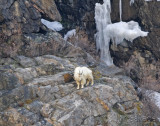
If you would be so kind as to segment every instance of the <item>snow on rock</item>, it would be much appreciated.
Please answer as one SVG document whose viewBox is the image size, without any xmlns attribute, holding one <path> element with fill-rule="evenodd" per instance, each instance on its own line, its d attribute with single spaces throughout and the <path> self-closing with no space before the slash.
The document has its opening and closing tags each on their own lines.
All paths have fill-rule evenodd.
<svg viewBox="0 0 160 126">
<path fill-rule="evenodd" d="M 107 27 L 106 27 L 104 32 L 105 32 L 107 37 L 111 39 L 112 39 L 113 42 L 117 45 L 123 42 L 124 38 L 125 39 L 132 42 L 134 39 L 140 36 L 142 37 L 147 36 L 148 32 L 141 31 L 141 29 L 138 23 L 134 21 L 129 21 L 131 22 L 120 22 L 112 24 L 107 25 Z"/>
<path fill-rule="evenodd" d="M 50 29 L 52 29 L 54 31 L 59 31 L 63 29 L 63 27 L 61 23 L 56 21 L 52 22 L 48 21 L 44 19 L 41 19 L 41 21 L 44 25 Z"/>
<path fill-rule="evenodd" d="M 134 0 L 130 0 L 130 7 L 133 3 L 134 5 Z"/>
<path fill-rule="evenodd" d="M 154 102 L 156 106 L 160 109 L 160 93 L 150 90 L 148 90 L 147 89 L 146 94 L 151 100 L 152 101 Z"/>
<path fill-rule="evenodd" d="M 72 38 L 71 37 L 76 35 L 76 31 L 77 30 L 73 29 L 69 31 L 64 35 L 64 39 L 66 42 L 68 38 Z"/>
</svg>

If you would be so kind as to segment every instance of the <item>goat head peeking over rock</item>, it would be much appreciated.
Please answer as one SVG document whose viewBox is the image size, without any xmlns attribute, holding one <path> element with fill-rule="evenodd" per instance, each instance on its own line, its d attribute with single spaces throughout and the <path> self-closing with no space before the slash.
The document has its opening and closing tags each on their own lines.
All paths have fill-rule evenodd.
<svg viewBox="0 0 160 126">
<path fill-rule="evenodd" d="M 85 83 L 87 86 L 88 86 L 91 81 L 91 85 L 93 85 L 94 81 L 93 80 L 92 70 L 88 69 L 90 68 L 84 67 L 76 67 L 74 71 L 74 78 L 77 84 L 77 89 L 79 89 L 81 84 L 81 88 L 84 88 Z"/>
</svg>

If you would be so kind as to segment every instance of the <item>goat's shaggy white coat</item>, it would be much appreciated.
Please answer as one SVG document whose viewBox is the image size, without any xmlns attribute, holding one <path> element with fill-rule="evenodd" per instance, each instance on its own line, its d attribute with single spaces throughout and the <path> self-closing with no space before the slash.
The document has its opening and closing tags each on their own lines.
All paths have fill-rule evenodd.
<svg viewBox="0 0 160 126">
<path fill-rule="evenodd" d="M 85 83 L 86 85 L 90 85 L 89 84 L 90 81 L 92 86 L 94 82 L 93 79 L 92 70 L 88 69 L 90 68 L 84 67 L 76 67 L 74 71 L 74 78 L 77 84 L 77 88 L 78 90 L 81 84 L 81 88 L 84 88 Z"/>
</svg>

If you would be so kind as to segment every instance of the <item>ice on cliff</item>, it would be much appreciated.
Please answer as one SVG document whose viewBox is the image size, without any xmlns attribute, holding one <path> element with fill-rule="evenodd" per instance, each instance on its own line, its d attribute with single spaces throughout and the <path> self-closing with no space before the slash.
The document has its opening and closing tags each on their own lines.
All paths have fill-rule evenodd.
<svg viewBox="0 0 160 126">
<path fill-rule="evenodd" d="M 141 29 L 138 23 L 134 21 L 127 22 L 123 22 L 121 21 L 117 23 L 112 24 L 110 16 L 111 8 L 110 0 L 104 0 L 103 3 L 104 4 L 96 3 L 95 10 L 95 18 L 97 33 L 95 34 L 97 50 L 100 50 L 101 54 L 101 61 L 105 62 L 106 64 L 106 65 L 110 66 L 113 65 L 113 61 L 110 55 L 109 46 L 111 39 L 113 43 L 118 44 L 122 43 L 124 39 L 125 39 L 132 42 L 134 39 L 141 36 L 142 37 L 147 36 L 148 32 L 141 31 Z M 120 0 L 119 2 L 120 16 L 120 21 L 122 18 L 122 1 Z M 133 0 L 132 1 L 133 3 Z"/>
</svg>

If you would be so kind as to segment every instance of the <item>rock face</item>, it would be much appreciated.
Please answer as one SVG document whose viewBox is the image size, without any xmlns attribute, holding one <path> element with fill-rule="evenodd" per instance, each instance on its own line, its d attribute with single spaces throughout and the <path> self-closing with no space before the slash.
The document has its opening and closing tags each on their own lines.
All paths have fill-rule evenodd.
<svg viewBox="0 0 160 126">
<path fill-rule="evenodd" d="M 60 21 L 61 19 L 61 17 L 58 11 L 54 2 L 55 1 L 49 0 L 41 0 L 37 2 L 36 0 L 10 0 L 6 1 L 1 1 L 0 4 L 0 13 L 1 17 L 0 22 L 3 22 L 2 26 L 1 24 L 2 31 L 5 35 L 9 36 L 17 34 L 30 33 L 34 32 L 38 32 L 40 31 L 40 27 L 42 26 L 40 22 L 40 19 L 43 18 L 43 14 L 46 18 L 53 20 L 57 20 Z"/>
<path fill-rule="evenodd" d="M 87 33 L 89 36 L 89 38 L 93 40 L 93 37 L 96 31 L 94 16 L 94 13 L 95 3 L 100 2 L 101 2 L 102 4 L 103 0 L 72 0 L 68 1 L 64 0 L 55 0 L 55 2 L 57 5 L 57 7 L 62 17 L 62 24 L 65 26 L 66 30 L 74 28 L 77 26 L 81 26 Z"/>
<path fill-rule="evenodd" d="M 46 28 L 41 24 L 40 19 L 43 18 L 51 20 L 54 20 L 61 21 L 61 17 L 53 0 L 41 0 L 37 2 L 36 0 L 9 0 L 5 1 L 0 1 L 0 36 L 3 36 L 1 37 L 0 48 L 0 57 L 7 57 L 12 56 L 17 54 L 17 50 L 18 52 L 23 44 L 24 45 L 23 35 L 25 34 L 36 33 L 45 33 Z"/>
<path fill-rule="evenodd" d="M 100 125 L 116 126 L 125 125 L 130 125 L 132 122 L 132 126 L 142 125 L 143 121 L 137 121 L 143 117 L 141 113 L 142 104 L 138 99 L 137 94 L 133 86 L 134 82 L 130 79 L 124 76 L 107 77 L 100 72 L 101 76 L 97 77 L 95 73 L 93 73 L 95 80 L 95 84 L 92 86 L 88 86 L 83 89 L 77 90 L 75 81 L 72 79 L 66 82 L 65 81 L 68 76 L 72 77 L 74 69 L 77 65 L 78 61 L 72 62 L 70 58 L 62 58 L 52 55 L 45 55 L 32 58 L 23 56 L 18 56 L 13 59 L 9 58 L 1 59 L 1 64 L 0 68 L 1 72 L 1 77 L 3 80 L 0 84 L 0 110 L 1 108 L 0 117 L 0 125 L 6 126 L 19 125 L 49 126 L 55 125 L 60 126 L 66 126 L 87 125 L 91 126 Z M 94 72 L 97 68 L 92 68 Z"/>
</svg>

